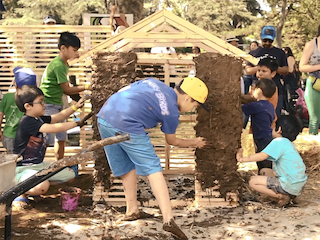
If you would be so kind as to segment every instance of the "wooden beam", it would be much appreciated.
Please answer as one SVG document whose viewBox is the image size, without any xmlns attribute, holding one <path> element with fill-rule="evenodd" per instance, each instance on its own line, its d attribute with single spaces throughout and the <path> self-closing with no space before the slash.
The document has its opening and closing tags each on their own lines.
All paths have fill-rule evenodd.
<svg viewBox="0 0 320 240">
<path fill-rule="evenodd" d="M 143 27 L 149 24 L 160 18 L 163 18 L 163 10 L 158 12 L 157 12 L 150 16 L 142 20 L 121 32 L 121 33 L 115 35 L 104 42 L 98 44 L 86 53 L 82 55 L 77 59 L 73 60 L 69 62 L 69 65 L 72 65 L 90 56 L 96 52 L 101 50 L 115 43 L 124 38 L 128 35 L 129 39 L 130 38 L 130 34 L 137 31 Z"/>
<path fill-rule="evenodd" d="M 162 33 L 150 32 L 144 33 L 140 32 L 136 32 L 134 33 L 130 33 L 130 37 L 129 35 L 128 38 L 136 39 L 134 38 L 143 39 L 155 39 L 153 40 L 160 39 L 179 39 L 183 40 L 188 41 L 188 39 L 193 39 L 206 40 L 206 38 L 198 34 L 184 33 Z"/>
<path fill-rule="evenodd" d="M 151 31 L 152 32 L 160 32 L 164 31 L 171 32 L 180 32 L 180 31 L 170 26 L 165 22 L 163 24 L 156 28 Z"/>
</svg>

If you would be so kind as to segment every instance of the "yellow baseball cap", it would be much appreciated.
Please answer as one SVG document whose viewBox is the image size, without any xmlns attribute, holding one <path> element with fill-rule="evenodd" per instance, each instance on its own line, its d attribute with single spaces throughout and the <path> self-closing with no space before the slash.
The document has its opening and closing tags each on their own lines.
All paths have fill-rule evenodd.
<svg viewBox="0 0 320 240">
<path fill-rule="evenodd" d="M 206 85 L 203 81 L 196 77 L 185 77 L 180 87 L 184 92 L 196 101 L 205 109 L 208 111 L 210 110 L 204 105 L 205 100 L 206 101 L 208 94 L 208 89 Z"/>
</svg>

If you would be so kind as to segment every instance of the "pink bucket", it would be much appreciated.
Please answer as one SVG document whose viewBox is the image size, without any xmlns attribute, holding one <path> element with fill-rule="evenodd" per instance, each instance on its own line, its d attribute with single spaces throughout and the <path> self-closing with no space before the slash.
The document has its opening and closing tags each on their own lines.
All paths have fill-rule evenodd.
<svg viewBox="0 0 320 240">
<path fill-rule="evenodd" d="M 64 212 L 70 211 L 74 211 L 77 209 L 78 203 L 79 198 L 81 193 L 81 189 L 80 188 L 72 187 L 68 187 L 64 188 L 60 188 L 59 191 L 61 194 L 61 202 L 62 208 Z"/>
</svg>

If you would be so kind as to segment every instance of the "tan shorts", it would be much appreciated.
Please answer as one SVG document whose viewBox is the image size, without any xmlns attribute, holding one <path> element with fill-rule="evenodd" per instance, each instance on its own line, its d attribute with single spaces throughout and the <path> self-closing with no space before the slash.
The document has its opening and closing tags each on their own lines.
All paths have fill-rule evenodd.
<svg viewBox="0 0 320 240">
<path fill-rule="evenodd" d="M 16 183 L 17 184 L 29 178 L 41 170 L 51 165 L 51 162 L 41 162 L 43 163 L 26 166 L 17 166 L 16 169 L 16 175 L 15 179 Z M 75 178 L 75 172 L 70 168 L 66 168 L 54 175 L 48 179 L 49 181 L 54 182 L 61 183 L 66 182 L 74 178 Z"/>
</svg>

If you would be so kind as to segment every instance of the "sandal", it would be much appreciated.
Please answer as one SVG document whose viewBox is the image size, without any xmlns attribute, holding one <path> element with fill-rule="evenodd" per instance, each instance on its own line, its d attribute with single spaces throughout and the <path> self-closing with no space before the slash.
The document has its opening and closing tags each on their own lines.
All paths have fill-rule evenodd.
<svg viewBox="0 0 320 240">
<path fill-rule="evenodd" d="M 155 216 L 151 214 L 149 214 L 141 210 L 140 209 L 137 213 L 133 213 L 129 215 L 125 214 L 125 215 L 122 219 L 122 221 L 134 221 L 139 219 L 143 219 L 152 218 Z"/>
<path fill-rule="evenodd" d="M 171 233 L 180 240 L 187 240 L 188 238 L 181 230 L 176 224 L 172 218 L 169 222 L 163 224 L 163 230 L 164 230 Z"/>
</svg>

